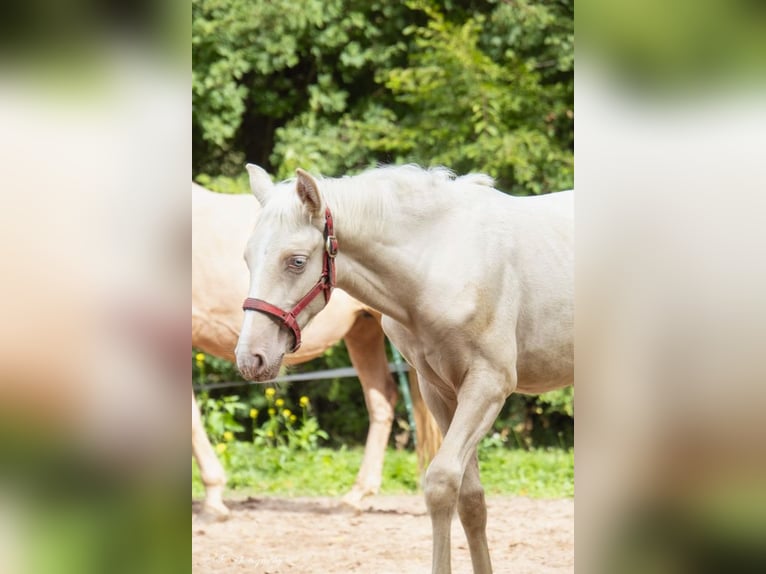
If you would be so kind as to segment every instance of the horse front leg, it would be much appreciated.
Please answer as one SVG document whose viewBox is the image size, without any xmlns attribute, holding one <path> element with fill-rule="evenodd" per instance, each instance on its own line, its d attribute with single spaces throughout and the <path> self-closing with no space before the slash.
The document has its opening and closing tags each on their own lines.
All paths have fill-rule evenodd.
<svg viewBox="0 0 766 574">
<path fill-rule="evenodd" d="M 383 463 L 394 416 L 394 410 L 398 396 L 397 389 L 389 369 L 386 355 L 384 334 L 377 319 L 366 313 L 359 316 L 353 326 L 344 338 L 352 364 L 356 368 L 363 390 L 369 417 L 369 428 L 362 463 L 352 490 L 344 496 L 343 502 L 359 510 L 363 498 L 378 493 L 381 484 Z"/>
<path fill-rule="evenodd" d="M 449 573 L 451 568 L 450 554 L 451 538 L 451 519 L 454 512 L 454 504 L 451 509 L 448 504 L 443 507 L 437 503 L 429 502 L 428 489 L 429 474 L 436 459 L 435 456 L 424 477 L 424 489 L 426 493 L 426 502 L 432 522 L 432 531 L 433 553 L 432 560 L 433 572 L 442 572 Z M 421 395 L 441 430 L 442 435 L 446 435 L 454 416 L 456 405 L 456 397 L 445 397 L 438 393 L 433 385 L 419 371 L 417 375 Z"/>
<path fill-rule="evenodd" d="M 193 390 L 192 392 L 192 452 L 197 461 L 203 483 L 205 487 L 205 498 L 200 518 L 205 521 L 226 521 L 229 516 L 229 510 L 223 502 L 223 493 L 226 483 L 226 476 L 223 468 L 214 451 L 204 430 L 198 405 Z"/>
<path fill-rule="evenodd" d="M 472 369 L 462 384 L 457 395 L 457 405 L 440 449 L 427 471 L 424 486 L 426 502 L 431 516 L 433 533 L 433 555 L 432 574 L 447 574 L 451 573 L 450 538 L 451 521 L 460 498 L 460 517 L 467 535 L 475 574 L 491 574 L 491 566 L 486 537 L 486 510 L 483 493 L 478 476 L 478 467 L 473 467 L 477 445 L 489 429 L 499 413 L 509 392 L 507 384 L 489 369 Z M 430 407 L 434 401 L 426 397 L 435 393 L 432 389 L 423 393 Z M 469 505 L 478 504 L 476 509 L 469 510 Z M 438 422 L 440 417 L 432 411 Z"/>
</svg>

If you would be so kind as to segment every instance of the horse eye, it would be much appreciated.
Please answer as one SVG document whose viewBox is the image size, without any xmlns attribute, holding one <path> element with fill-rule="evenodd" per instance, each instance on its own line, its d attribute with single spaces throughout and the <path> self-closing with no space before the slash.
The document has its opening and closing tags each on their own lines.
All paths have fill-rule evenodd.
<svg viewBox="0 0 766 574">
<path fill-rule="evenodd" d="M 305 256 L 295 256 L 289 259 L 289 267 L 298 270 L 303 269 L 306 263 L 307 259 Z"/>
</svg>

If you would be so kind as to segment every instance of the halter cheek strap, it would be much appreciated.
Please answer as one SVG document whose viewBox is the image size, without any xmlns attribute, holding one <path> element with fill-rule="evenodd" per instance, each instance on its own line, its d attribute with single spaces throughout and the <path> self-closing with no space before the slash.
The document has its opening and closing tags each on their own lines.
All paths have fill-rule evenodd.
<svg viewBox="0 0 766 574">
<path fill-rule="evenodd" d="M 294 335 L 294 345 L 291 352 L 296 352 L 301 344 L 301 331 L 297 321 L 298 315 L 322 292 L 324 296 L 325 305 L 329 302 L 332 291 L 335 286 L 335 258 L 338 252 L 338 242 L 334 232 L 334 225 L 332 215 L 328 206 L 325 211 L 324 242 L 324 250 L 322 274 L 317 282 L 307 294 L 303 296 L 289 312 L 260 299 L 252 298 L 246 298 L 243 304 L 243 310 L 249 310 L 261 312 L 275 318 Z"/>
</svg>

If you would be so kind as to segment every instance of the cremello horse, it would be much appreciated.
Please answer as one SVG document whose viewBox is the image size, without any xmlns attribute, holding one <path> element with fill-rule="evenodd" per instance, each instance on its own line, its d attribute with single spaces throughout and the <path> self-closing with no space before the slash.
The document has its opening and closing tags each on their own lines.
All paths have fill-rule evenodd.
<svg viewBox="0 0 766 574">
<path fill-rule="evenodd" d="M 241 295 L 247 289 L 248 275 L 240 251 L 251 231 L 260 208 L 251 195 L 234 196 L 214 193 L 192 183 L 193 236 L 192 271 L 192 344 L 209 354 L 232 360 L 243 317 Z M 354 485 L 343 499 L 347 503 L 358 507 L 366 496 L 377 493 L 380 487 L 384 454 L 391 429 L 398 392 L 388 367 L 379 315 L 340 290 L 306 331 L 300 351 L 286 357 L 287 364 L 296 364 L 315 358 L 343 338 L 362 385 L 370 423 L 363 461 Z M 225 473 L 204 431 L 198 407 L 192 392 L 192 449 L 199 466 L 206 493 L 202 514 L 206 519 L 220 520 L 227 518 L 228 510 L 222 501 L 226 479 Z M 419 393 L 413 393 L 420 456 L 429 460 L 437 448 L 440 437 Z"/>
<path fill-rule="evenodd" d="M 413 166 L 379 168 L 354 177 L 316 180 L 300 169 L 296 180 L 275 186 L 263 170 L 249 164 L 251 187 L 264 208 L 246 248 L 251 280 L 246 313 L 236 353 L 240 371 L 257 379 L 273 375 L 293 341 L 291 330 L 280 325 L 259 308 L 258 300 L 288 310 L 308 292 L 326 268 L 336 267 L 338 287 L 382 312 L 384 330 L 417 371 L 423 396 L 446 436 L 426 474 L 423 488 L 433 527 L 433 573 L 450 573 L 450 524 L 456 507 L 466 535 L 475 574 L 492 572 L 486 536 L 486 505 L 479 477 L 476 448 L 512 392 L 538 393 L 573 384 L 573 192 L 517 199 L 494 190 L 491 178 L 480 174 L 454 178 L 444 168 L 427 171 Z M 324 298 L 317 297 L 296 317 L 300 327 L 324 307 Z"/>
</svg>

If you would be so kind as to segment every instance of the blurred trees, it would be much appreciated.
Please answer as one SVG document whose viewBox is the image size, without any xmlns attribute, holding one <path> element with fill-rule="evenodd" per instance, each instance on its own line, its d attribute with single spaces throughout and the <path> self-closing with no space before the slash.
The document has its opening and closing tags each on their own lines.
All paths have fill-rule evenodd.
<svg viewBox="0 0 766 574">
<path fill-rule="evenodd" d="M 241 176 L 246 160 L 260 164 L 280 178 L 289 177 L 298 166 L 332 176 L 356 172 L 376 164 L 416 162 L 424 166 L 442 164 L 458 172 L 483 171 L 497 178 L 500 189 L 516 194 L 534 194 L 573 186 L 573 0 L 411 0 L 399 3 L 374 0 L 193 0 L 193 114 L 194 176 Z"/>
</svg>

